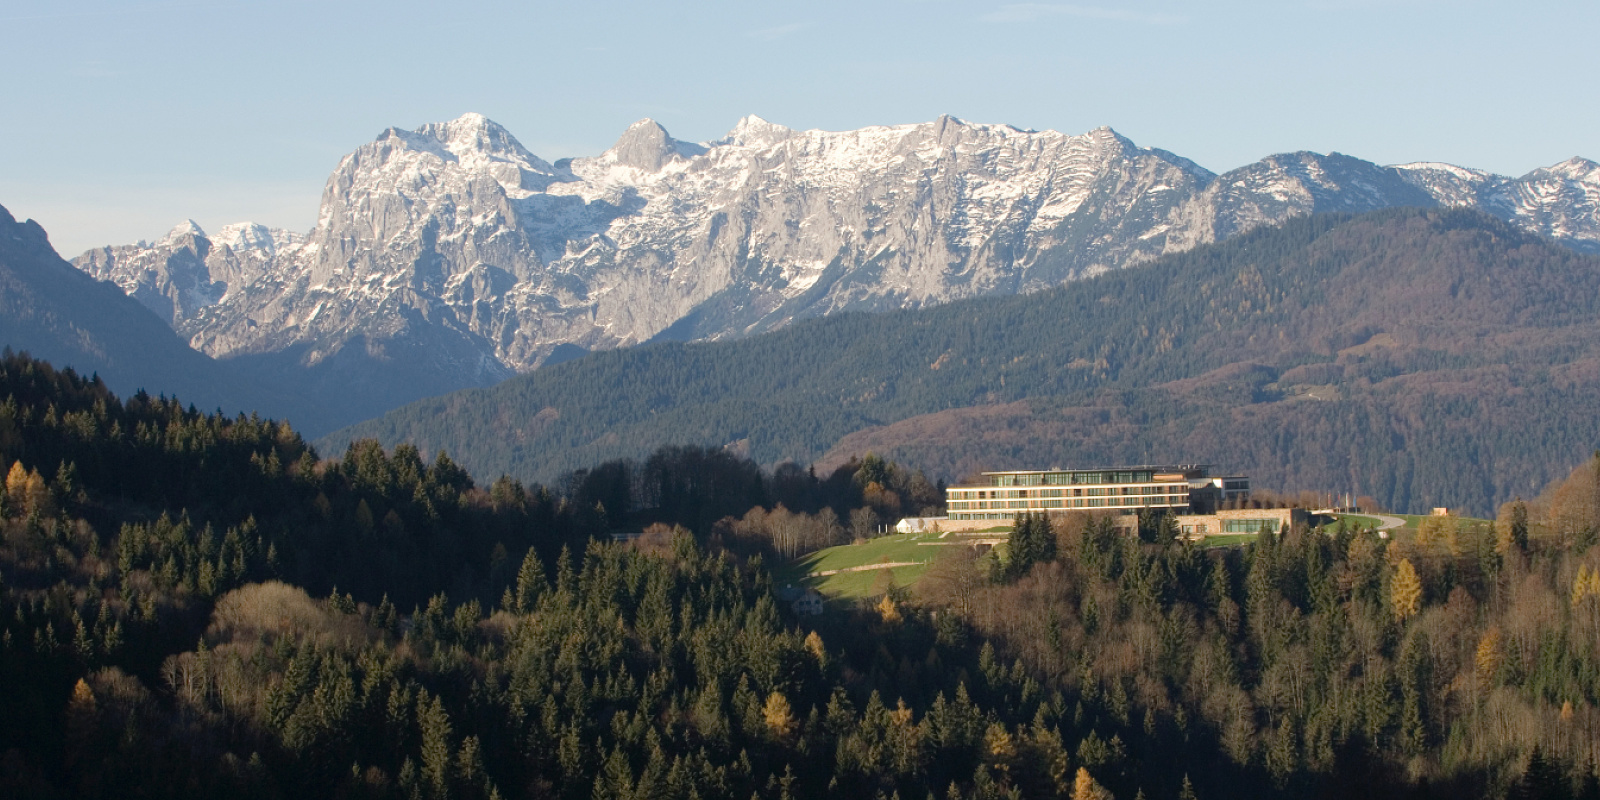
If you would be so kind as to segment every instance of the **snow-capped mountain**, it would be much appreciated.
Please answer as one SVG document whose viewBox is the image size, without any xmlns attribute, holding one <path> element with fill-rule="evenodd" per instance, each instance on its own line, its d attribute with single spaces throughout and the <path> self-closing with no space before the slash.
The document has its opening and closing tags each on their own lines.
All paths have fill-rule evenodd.
<svg viewBox="0 0 1600 800">
<path fill-rule="evenodd" d="M 229 300 L 228 291 L 248 284 L 265 274 L 266 266 L 279 251 L 300 243 L 303 235 L 250 223 L 229 224 L 210 237 L 192 220 L 185 220 L 158 242 L 97 248 L 78 256 L 72 263 L 96 278 L 113 282 L 182 332 L 201 309 Z"/>
<path fill-rule="evenodd" d="M 1576 157 L 1550 167 L 1537 169 L 1519 178 L 1511 178 L 1446 164 L 1416 163 L 1401 165 L 1396 168 L 1407 181 L 1425 190 L 1441 204 L 1479 208 L 1526 229 L 1555 239 L 1583 252 L 1600 253 L 1600 163 Z"/>
<path fill-rule="evenodd" d="M 1441 203 L 1476 207 L 1583 250 L 1600 251 L 1600 167 L 1579 158 L 1514 179 L 1432 163 L 1385 167 L 1340 154 L 1280 154 L 1218 176 L 1172 153 L 1138 146 L 1106 127 L 1076 136 L 942 118 L 929 123 L 838 132 L 796 131 L 749 116 L 720 140 L 695 144 L 677 141 L 652 120 L 637 122 L 600 156 L 546 163 L 481 114 L 409 130 L 391 129 L 345 158 L 327 182 L 317 225 L 306 237 L 235 225 L 210 240 L 189 223 L 154 245 L 96 249 L 74 261 L 83 270 L 112 281 L 168 318 L 197 348 L 215 356 L 271 355 L 313 368 L 335 356 L 385 362 L 399 358 L 437 378 L 432 387 L 483 385 L 538 366 L 557 352 L 611 348 L 660 338 L 715 339 L 771 329 L 796 319 L 844 310 L 914 307 L 977 295 L 1026 291 L 1137 263 L 1301 214 Z"/>
</svg>

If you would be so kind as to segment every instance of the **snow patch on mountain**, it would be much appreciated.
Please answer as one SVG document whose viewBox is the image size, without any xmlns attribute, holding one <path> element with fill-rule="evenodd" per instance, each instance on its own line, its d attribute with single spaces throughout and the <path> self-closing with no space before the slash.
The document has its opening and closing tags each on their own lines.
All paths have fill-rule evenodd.
<svg viewBox="0 0 1600 800">
<path fill-rule="evenodd" d="M 1300 214 L 1439 204 L 1475 207 L 1581 249 L 1600 250 L 1600 165 L 1576 158 L 1515 179 L 1428 161 L 1387 167 L 1340 154 L 1286 153 L 1219 175 L 1164 150 L 1139 146 L 1107 127 L 1076 135 L 969 122 L 948 116 L 926 123 L 841 131 L 797 131 L 749 115 L 714 142 L 680 142 L 653 120 L 640 120 L 599 156 L 547 162 L 525 149 L 507 130 L 478 113 L 408 131 L 392 127 L 344 158 L 325 185 L 317 225 L 304 236 L 247 224 L 227 226 L 210 238 L 190 220 L 157 243 L 92 250 L 73 262 L 157 309 L 198 348 L 216 356 L 291 354 L 307 367 L 347 358 L 408 359 L 437 375 L 441 386 L 477 386 L 538 366 L 560 346 L 602 349 L 661 339 L 716 339 L 778 328 L 797 319 L 840 311 L 917 307 L 969 296 L 1028 291 L 1142 262 Z"/>
</svg>

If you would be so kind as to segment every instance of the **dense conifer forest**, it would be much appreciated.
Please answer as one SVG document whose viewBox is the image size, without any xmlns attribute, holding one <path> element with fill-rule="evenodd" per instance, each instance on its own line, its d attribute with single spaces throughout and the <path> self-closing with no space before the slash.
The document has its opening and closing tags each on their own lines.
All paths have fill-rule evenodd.
<svg viewBox="0 0 1600 800">
<path fill-rule="evenodd" d="M 1509 503 L 1489 529 L 1440 518 L 1405 542 L 1346 527 L 1264 535 L 1252 546 L 1203 550 L 1173 538 L 1170 520 L 1146 519 L 1137 537 L 1118 534 L 1107 518 L 1022 519 L 1004 560 L 955 547 L 918 584 L 816 617 L 798 618 L 775 599 L 771 567 L 792 554 L 875 531 L 874 522 L 939 502 L 938 486 L 911 467 L 870 456 L 823 475 L 789 466 L 770 473 L 725 450 L 667 448 L 642 461 L 599 463 L 546 488 L 503 478 L 483 487 L 448 457 L 361 441 L 324 460 L 284 422 L 204 414 L 168 397 L 115 397 L 99 382 L 9 352 L 0 365 L 0 747 L 0 794 L 7 797 L 842 798 L 1600 797 L 1600 547 L 1600 458 L 1584 463 L 1529 501 Z"/>
<path fill-rule="evenodd" d="M 1317 215 L 1036 294 L 958 302 L 918 311 L 830 316 L 739 342 L 656 345 L 588 355 L 496 386 L 422 401 L 322 440 L 332 451 L 361 436 L 449 451 L 475 472 L 550 482 L 562 473 L 613 458 L 641 458 L 664 444 L 736 444 L 760 464 L 812 463 L 837 446 L 829 467 L 869 448 L 951 481 L 972 470 L 1162 462 L 1219 463 L 1276 488 L 1351 491 L 1404 511 L 1450 504 L 1486 515 L 1511 498 L 1531 496 L 1600 443 L 1600 262 L 1476 213 L 1459 210 L 1393 209 L 1363 216 Z"/>
</svg>

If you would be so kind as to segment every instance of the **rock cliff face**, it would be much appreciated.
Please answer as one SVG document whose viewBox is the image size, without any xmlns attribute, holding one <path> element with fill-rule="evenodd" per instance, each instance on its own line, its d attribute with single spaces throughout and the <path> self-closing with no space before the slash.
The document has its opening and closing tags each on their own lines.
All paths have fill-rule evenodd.
<svg viewBox="0 0 1600 800">
<path fill-rule="evenodd" d="M 157 242 L 97 248 L 81 255 L 72 262 L 93 277 L 111 281 L 181 331 L 201 310 L 227 300 L 229 288 L 238 289 L 261 277 L 277 251 L 298 244 L 304 236 L 251 223 L 228 225 L 209 238 L 194 220 L 186 220 Z"/>
<path fill-rule="evenodd" d="M 523 148 L 505 129 L 478 114 L 409 131 L 391 129 L 345 158 L 327 182 L 317 226 L 304 237 L 236 225 L 209 239 L 189 224 L 155 245 L 103 248 L 77 258 L 79 268 L 117 284 L 170 321 L 195 347 L 214 356 L 263 359 L 282 369 L 370 369 L 372 392 L 402 359 L 410 394 L 486 384 L 574 353 L 662 339 L 720 339 L 777 328 L 796 319 L 842 311 L 917 307 L 976 295 L 1023 292 L 1134 264 L 1304 213 L 1440 204 L 1472 206 L 1589 252 L 1600 252 L 1600 167 L 1578 158 L 1516 179 L 1432 163 L 1385 167 L 1340 154 L 1280 154 L 1218 176 L 1177 155 L 1135 145 L 1106 127 L 1075 136 L 941 118 L 930 123 L 842 132 L 796 131 L 748 116 L 722 139 L 696 144 L 677 141 L 652 120 L 638 122 L 601 156 L 548 163 Z M 373 414 L 406 399 L 373 397 Z"/>
</svg>

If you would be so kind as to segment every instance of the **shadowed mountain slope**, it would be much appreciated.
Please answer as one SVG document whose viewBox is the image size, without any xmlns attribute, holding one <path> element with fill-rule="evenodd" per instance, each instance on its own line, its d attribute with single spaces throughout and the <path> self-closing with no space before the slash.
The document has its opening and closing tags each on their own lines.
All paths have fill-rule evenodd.
<svg viewBox="0 0 1600 800">
<path fill-rule="evenodd" d="M 113 391 L 129 394 L 141 390 L 177 397 L 202 409 L 222 408 L 228 413 L 259 410 L 271 412 L 298 410 L 288 396 L 261 388 L 188 346 L 157 316 L 109 282 L 100 282 L 67 264 L 53 249 L 44 230 L 34 221 L 18 222 L 0 206 L 0 344 L 85 374 L 97 373 Z"/>
<path fill-rule="evenodd" d="M 838 312 L 922 309 L 959 299 L 1026 293 L 1149 261 L 1304 214 L 1365 212 L 1399 206 L 1471 207 L 1583 252 L 1600 253 L 1600 165 L 1577 158 L 1515 178 L 1436 163 L 1385 166 L 1341 153 L 1283 152 L 1217 175 L 1174 153 L 1136 144 L 1107 127 L 1073 135 L 942 117 L 928 122 L 845 131 L 793 130 L 750 116 L 714 142 L 680 142 L 654 121 L 640 120 L 599 156 L 545 161 L 481 114 L 384 133 L 343 157 L 325 185 L 315 227 L 303 235 L 244 223 L 209 234 L 186 222 L 155 243 L 96 248 L 73 261 L 81 270 L 116 283 L 172 324 L 192 346 L 218 359 L 234 359 L 268 381 L 311 384 L 327 401 L 318 412 L 347 425 L 425 396 L 496 383 L 571 355 L 650 342 L 737 339 Z"/>
<path fill-rule="evenodd" d="M 477 475 L 507 473 L 540 481 L 605 458 L 637 456 L 668 442 L 737 444 L 761 462 L 816 460 L 850 434 L 844 449 L 872 446 L 951 477 L 967 470 L 1154 460 L 1199 460 L 1255 474 L 1263 485 L 1357 491 L 1404 509 L 1444 501 L 1478 510 L 1549 481 L 1548 466 L 1580 460 L 1600 439 L 1600 405 L 1593 401 L 1600 374 L 1600 262 L 1474 211 L 1397 209 L 1362 216 L 1324 215 L 1298 219 L 1144 265 L 1028 295 L 965 301 L 922 311 L 829 317 L 735 343 L 654 345 L 588 356 L 489 388 L 423 401 L 324 439 L 334 449 L 358 435 L 456 452 Z"/>
</svg>

